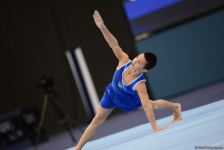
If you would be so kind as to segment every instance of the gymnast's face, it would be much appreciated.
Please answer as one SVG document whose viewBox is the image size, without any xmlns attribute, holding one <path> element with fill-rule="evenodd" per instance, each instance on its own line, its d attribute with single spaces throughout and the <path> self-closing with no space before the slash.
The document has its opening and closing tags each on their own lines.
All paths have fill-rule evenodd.
<svg viewBox="0 0 224 150">
<path fill-rule="evenodd" d="M 132 66 L 137 70 L 139 70 L 143 72 L 146 72 L 148 70 L 144 69 L 144 67 L 147 63 L 147 61 L 145 59 L 144 54 L 139 54 L 138 56 L 134 58 L 132 62 Z"/>
</svg>

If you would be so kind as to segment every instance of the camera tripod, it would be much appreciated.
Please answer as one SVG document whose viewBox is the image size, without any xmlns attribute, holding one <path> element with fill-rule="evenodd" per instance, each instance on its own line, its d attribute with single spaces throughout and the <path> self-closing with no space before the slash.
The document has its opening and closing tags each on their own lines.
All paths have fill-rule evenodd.
<svg viewBox="0 0 224 150">
<path fill-rule="evenodd" d="M 43 104 L 41 113 L 40 120 L 39 124 L 37 128 L 37 132 L 36 137 L 34 143 L 34 149 L 37 150 L 37 146 L 39 141 L 41 131 L 44 121 L 46 113 L 48 103 L 50 102 L 50 103 L 56 114 L 58 118 L 60 123 L 61 123 L 65 126 L 65 130 L 66 129 L 74 144 L 76 143 L 76 140 L 72 133 L 71 128 L 70 128 L 68 123 L 68 119 L 63 111 L 59 106 L 59 105 L 56 104 L 54 100 L 55 95 L 53 91 L 51 90 L 46 90 L 45 88 L 45 92 Z"/>
</svg>

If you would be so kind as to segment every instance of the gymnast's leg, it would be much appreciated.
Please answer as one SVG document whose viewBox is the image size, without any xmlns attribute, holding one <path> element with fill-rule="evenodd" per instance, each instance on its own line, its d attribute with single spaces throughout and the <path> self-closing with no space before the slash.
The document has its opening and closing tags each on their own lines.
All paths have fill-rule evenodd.
<svg viewBox="0 0 224 150">
<path fill-rule="evenodd" d="M 81 149 L 86 142 L 94 135 L 98 127 L 99 127 L 104 123 L 107 118 L 111 113 L 113 109 L 106 109 L 104 108 L 100 105 L 99 104 L 96 115 L 95 116 L 89 125 L 84 132 L 75 148 L 75 150 L 81 150 Z"/>
<path fill-rule="evenodd" d="M 160 100 L 152 101 L 153 108 L 154 107 L 156 109 L 166 107 L 170 108 L 173 112 L 174 117 L 172 123 L 173 121 L 173 123 L 182 119 L 181 110 L 181 104 L 179 103 L 174 103 L 167 101 L 163 99 L 158 99 Z"/>
</svg>

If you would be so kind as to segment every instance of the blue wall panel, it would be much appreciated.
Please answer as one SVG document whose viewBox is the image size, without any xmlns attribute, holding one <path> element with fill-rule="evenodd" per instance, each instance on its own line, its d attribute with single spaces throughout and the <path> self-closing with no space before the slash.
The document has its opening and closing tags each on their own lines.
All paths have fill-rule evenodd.
<svg viewBox="0 0 224 150">
<path fill-rule="evenodd" d="M 172 96 L 187 91 L 224 79 L 224 10 L 220 11 L 193 21 L 183 24 L 179 26 L 166 31 L 160 33 L 147 39 L 140 41 L 136 43 L 139 53 L 147 51 L 155 52 L 158 57 L 157 67 L 147 73 L 149 81 L 150 89 L 154 98 L 159 98 Z"/>
</svg>

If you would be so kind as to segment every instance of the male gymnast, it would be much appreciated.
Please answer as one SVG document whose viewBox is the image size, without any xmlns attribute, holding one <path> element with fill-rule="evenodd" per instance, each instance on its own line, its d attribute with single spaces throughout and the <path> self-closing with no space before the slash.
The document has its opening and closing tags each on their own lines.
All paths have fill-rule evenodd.
<svg viewBox="0 0 224 150">
<path fill-rule="evenodd" d="M 180 103 L 174 103 L 167 101 L 163 99 L 153 100 L 149 98 L 145 82 L 146 82 L 143 74 L 151 69 L 156 65 L 157 59 L 153 53 L 147 52 L 140 54 L 132 60 L 130 60 L 128 55 L 123 51 L 115 37 L 112 35 L 105 25 L 102 18 L 97 10 L 95 10 L 93 16 L 96 25 L 102 33 L 107 43 L 108 43 L 117 59 L 118 59 L 118 64 L 114 73 L 111 83 L 106 86 L 105 91 L 98 107 L 97 112 L 95 116 L 84 132 L 74 150 L 80 150 L 84 145 L 95 133 L 97 129 L 103 124 L 114 108 L 118 108 L 126 112 L 132 111 L 138 109 L 142 107 L 154 131 L 161 131 L 168 128 L 170 126 L 159 126 L 157 125 L 154 113 L 154 109 L 165 107 L 170 108 L 173 112 L 173 123 L 182 119 L 181 111 L 181 107 Z"/>
</svg>

